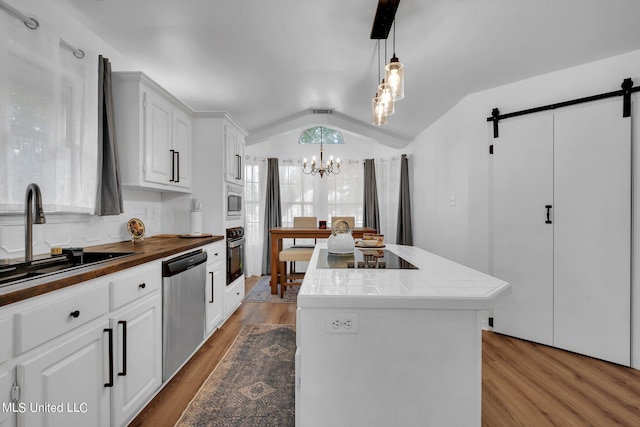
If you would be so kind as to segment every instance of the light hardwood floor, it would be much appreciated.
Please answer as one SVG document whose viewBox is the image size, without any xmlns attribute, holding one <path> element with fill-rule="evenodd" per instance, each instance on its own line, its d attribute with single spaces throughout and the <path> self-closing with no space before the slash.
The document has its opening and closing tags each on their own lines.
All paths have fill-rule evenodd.
<svg viewBox="0 0 640 427">
<path fill-rule="evenodd" d="M 640 371 L 545 346 L 485 331 L 483 335 L 483 370 L 482 425 L 486 427 L 599 426 L 640 426 Z M 243 303 L 240 307 L 169 383 L 132 422 L 130 426 L 172 426 L 214 368 L 227 351 L 244 325 L 250 323 L 295 324 L 295 305 L 283 303 Z M 257 283 L 258 277 L 246 279 L 246 293 Z"/>
</svg>

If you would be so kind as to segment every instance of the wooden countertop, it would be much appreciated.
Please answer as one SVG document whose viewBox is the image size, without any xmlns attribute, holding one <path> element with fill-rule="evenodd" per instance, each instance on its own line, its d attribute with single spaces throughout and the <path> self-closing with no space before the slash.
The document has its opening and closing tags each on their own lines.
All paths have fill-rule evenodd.
<svg viewBox="0 0 640 427">
<path fill-rule="evenodd" d="M 177 235 L 162 234 L 143 239 L 145 240 L 135 242 L 127 241 L 98 245 L 84 248 L 86 252 L 101 252 L 105 251 L 122 252 L 134 252 L 136 254 L 89 266 L 70 271 L 25 281 L 0 288 L 0 307 L 60 289 L 142 264 L 160 259 L 224 239 L 224 236 L 213 236 L 193 238 L 182 238 Z"/>
</svg>

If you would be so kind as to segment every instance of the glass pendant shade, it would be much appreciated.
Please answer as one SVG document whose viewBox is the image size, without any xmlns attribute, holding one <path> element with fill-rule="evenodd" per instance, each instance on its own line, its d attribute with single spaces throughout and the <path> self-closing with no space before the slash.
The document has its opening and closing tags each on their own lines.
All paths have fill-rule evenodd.
<svg viewBox="0 0 640 427">
<path fill-rule="evenodd" d="M 376 95 L 372 100 L 372 123 L 377 126 L 381 126 L 387 124 L 387 117 L 384 113 L 384 106 L 379 97 L 377 93 Z"/>
<path fill-rule="evenodd" d="M 378 88 L 378 92 L 380 101 L 383 105 L 384 115 L 389 116 L 394 114 L 395 110 L 395 103 L 392 97 L 392 89 L 390 85 L 383 79 L 381 83 Z"/>
<path fill-rule="evenodd" d="M 399 61 L 394 52 L 394 54 L 389 63 L 385 67 L 385 79 L 390 88 L 393 101 L 404 99 L 404 69 L 403 64 L 399 62 Z"/>
</svg>

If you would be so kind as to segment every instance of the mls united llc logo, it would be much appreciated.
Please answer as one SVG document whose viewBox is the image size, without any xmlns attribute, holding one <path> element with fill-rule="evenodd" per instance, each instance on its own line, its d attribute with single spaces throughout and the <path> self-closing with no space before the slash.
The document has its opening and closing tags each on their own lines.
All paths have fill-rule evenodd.
<svg viewBox="0 0 640 427">
<path fill-rule="evenodd" d="M 2 402 L 2 412 L 21 413 L 63 413 L 85 413 L 88 411 L 88 407 L 87 403 L 79 403 L 71 402 L 55 404 L 47 403 L 37 403 L 33 402 L 29 403 L 23 402 Z"/>
</svg>

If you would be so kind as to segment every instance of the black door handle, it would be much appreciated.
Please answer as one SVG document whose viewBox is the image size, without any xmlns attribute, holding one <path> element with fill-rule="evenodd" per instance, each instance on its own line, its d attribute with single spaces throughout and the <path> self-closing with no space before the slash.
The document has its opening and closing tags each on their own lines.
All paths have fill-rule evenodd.
<svg viewBox="0 0 640 427">
<path fill-rule="evenodd" d="M 122 345 L 123 351 L 122 349 L 123 359 L 123 365 L 122 372 L 118 372 L 118 376 L 126 376 L 127 374 L 127 322 L 125 321 L 119 321 L 118 324 L 122 324 L 123 325 L 122 340 Z"/>
<path fill-rule="evenodd" d="M 211 300 L 208 302 L 210 303 L 214 303 L 214 272 L 209 272 L 211 279 Z"/>
<path fill-rule="evenodd" d="M 546 219 L 545 223 L 548 224 L 552 224 L 552 222 L 550 216 L 550 212 L 552 208 L 552 205 L 545 205 L 546 211 Z"/>
<path fill-rule="evenodd" d="M 170 182 L 174 182 L 175 180 L 175 150 L 171 149 L 170 151 L 171 155 L 171 177 Z"/>
<path fill-rule="evenodd" d="M 177 156 L 177 169 L 176 178 L 175 182 L 179 182 L 180 180 L 180 176 L 179 178 L 180 172 L 180 160 L 179 151 L 175 151 L 175 152 Z"/>
<path fill-rule="evenodd" d="M 105 387 L 114 387 L 114 376 L 113 353 L 113 329 L 109 328 L 103 330 L 109 334 L 109 381 L 103 385 Z"/>
</svg>

